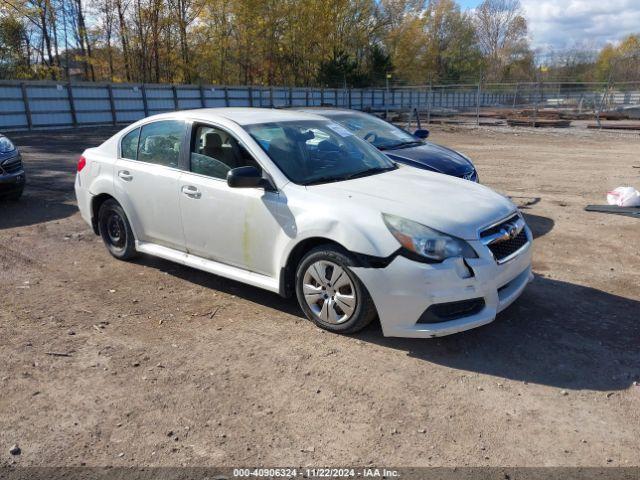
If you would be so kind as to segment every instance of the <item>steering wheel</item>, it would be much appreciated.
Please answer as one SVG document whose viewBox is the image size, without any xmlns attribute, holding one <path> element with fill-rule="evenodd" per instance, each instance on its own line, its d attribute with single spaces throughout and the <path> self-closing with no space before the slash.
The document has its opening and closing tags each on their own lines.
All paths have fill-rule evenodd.
<svg viewBox="0 0 640 480">
<path fill-rule="evenodd" d="M 374 143 L 377 141 L 378 137 L 376 133 L 372 131 L 370 131 L 362 138 L 370 143 Z"/>
</svg>

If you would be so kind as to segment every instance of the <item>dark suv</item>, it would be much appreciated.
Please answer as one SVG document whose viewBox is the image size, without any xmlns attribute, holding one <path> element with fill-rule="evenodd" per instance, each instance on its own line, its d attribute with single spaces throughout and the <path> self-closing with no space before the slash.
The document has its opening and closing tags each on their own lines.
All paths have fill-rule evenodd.
<svg viewBox="0 0 640 480">
<path fill-rule="evenodd" d="M 18 199 L 22 194 L 26 179 L 21 157 L 19 150 L 15 146 L 6 136 L 0 134 L 0 198 Z"/>
</svg>

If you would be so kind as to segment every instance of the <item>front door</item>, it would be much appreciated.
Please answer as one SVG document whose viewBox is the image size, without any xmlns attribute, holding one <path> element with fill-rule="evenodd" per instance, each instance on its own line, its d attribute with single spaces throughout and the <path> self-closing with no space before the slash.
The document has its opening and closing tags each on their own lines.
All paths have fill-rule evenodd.
<svg viewBox="0 0 640 480">
<path fill-rule="evenodd" d="M 226 130 L 212 125 L 194 124 L 192 130 L 189 172 L 184 172 L 180 179 L 180 207 L 187 251 L 194 255 L 270 276 L 276 276 L 277 263 L 273 258 L 274 246 L 281 230 L 278 217 L 283 199 L 280 193 L 267 191 L 261 188 L 229 188 L 225 178 L 230 169 L 245 166 L 261 167 L 246 149 Z"/>
</svg>

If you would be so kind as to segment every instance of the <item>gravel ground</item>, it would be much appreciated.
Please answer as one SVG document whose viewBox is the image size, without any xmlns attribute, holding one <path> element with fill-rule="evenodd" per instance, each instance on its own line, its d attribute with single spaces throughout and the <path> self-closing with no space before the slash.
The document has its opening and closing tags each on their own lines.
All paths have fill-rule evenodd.
<svg viewBox="0 0 640 480">
<path fill-rule="evenodd" d="M 147 256 L 129 264 L 113 259 L 78 214 L 72 190 L 75 164 L 83 149 L 97 144 L 114 132 L 106 128 L 11 135 L 24 153 L 29 184 L 22 201 L 0 205 L 0 465 L 231 466 L 369 465 L 408 466 L 630 466 L 640 464 L 640 286 L 639 219 L 582 211 L 587 203 L 602 203 L 609 188 L 629 184 L 640 188 L 640 137 L 615 133 L 435 128 L 431 140 L 459 149 L 475 159 L 483 183 L 515 198 L 535 233 L 534 280 L 522 297 L 493 323 L 473 331 L 435 340 L 384 339 L 377 324 L 354 336 L 338 336 L 321 331 L 305 320 L 293 300 Z M 17 443 L 20 455 L 9 453 Z"/>
</svg>

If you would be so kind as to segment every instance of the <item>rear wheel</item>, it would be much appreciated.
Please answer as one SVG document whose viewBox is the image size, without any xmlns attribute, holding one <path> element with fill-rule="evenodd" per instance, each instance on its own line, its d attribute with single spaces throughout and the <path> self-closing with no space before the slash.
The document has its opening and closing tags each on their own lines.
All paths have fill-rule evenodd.
<svg viewBox="0 0 640 480">
<path fill-rule="evenodd" d="M 105 245 L 111 254 L 115 257 L 122 260 L 128 260 L 134 258 L 137 254 L 134 236 L 125 213 L 121 206 L 115 200 L 111 199 L 105 201 L 100 207 L 98 215 L 98 223 L 99 231 Z"/>
<path fill-rule="evenodd" d="M 356 263 L 352 256 L 342 250 L 330 245 L 326 245 L 315 248 L 306 255 L 299 264 L 296 275 L 296 292 L 299 303 L 306 316 L 323 329 L 338 333 L 354 333 L 366 327 L 376 316 L 374 304 L 364 285 L 350 269 Z"/>
</svg>

